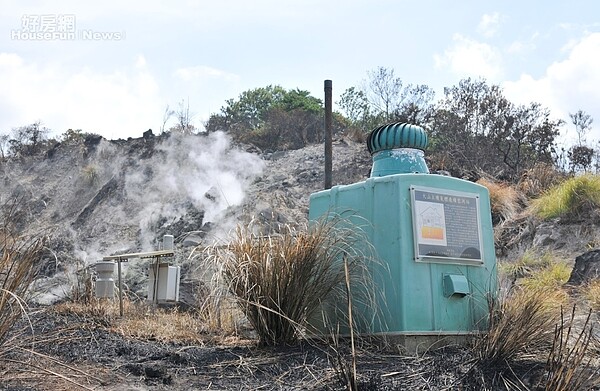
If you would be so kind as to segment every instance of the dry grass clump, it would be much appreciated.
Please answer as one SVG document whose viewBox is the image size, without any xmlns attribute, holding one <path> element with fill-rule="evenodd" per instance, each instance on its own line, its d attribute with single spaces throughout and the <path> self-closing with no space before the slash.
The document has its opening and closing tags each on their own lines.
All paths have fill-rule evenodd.
<svg viewBox="0 0 600 391">
<path fill-rule="evenodd" d="M 574 305 L 570 317 L 566 318 L 561 310 L 560 323 L 555 328 L 553 344 L 547 359 L 546 374 L 541 380 L 542 386 L 537 388 L 548 391 L 595 390 L 600 384 L 599 368 L 594 366 L 593 359 L 588 351 L 593 338 L 593 328 L 591 322 L 591 312 L 589 312 L 582 326 L 577 328 L 575 323 L 576 315 L 576 307 Z"/>
<path fill-rule="evenodd" d="M 515 262 L 505 262 L 499 265 L 499 269 L 501 274 L 507 277 L 512 281 L 512 285 L 519 289 L 531 292 L 549 292 L 544 295 L 548 305 L 558 309 L 562 306 L 569 305 L 570 299 L 569 295 L 563 288 L 564 284 L 568 281 L 571 271 L 571 267 L 564 261 L 551 252 L 537 253 L 536 251 L 528 250 Z"/>
<path fill-rule="evenodd" d="M 40 258 L 45 242 L 44 236 L 26 236 L 18 234 L 13 224 L 15 215 L 19 213 L 20 205 L 17 201 L 0 206 L 0 349 L 5 344 L 8 333 L 16 321 L 25 314 L 25 301 L 30 285 L 39 271 Z"/>
<path fill-rule="evenodd" d="M 529 389 L 555 391 L 586 390 L 600 385 L 599 369 L 596 354 L 591 347 L 593 340 L 591 312 L 587 315 L 576 312 L 575 305 L 570 316 L 564 316 L 563 309 L 573 304 L 572 299 L 563 287 L 569 277 L 571 267 L 551 253 L 538 254 L 528 250 L 517 262 L 502 266 L 501 270 L 513 277 L 513 284 L 504 297 L 490 308 L 490 326 L 487 334 L 477 337 L 474 346 L 477 362 L 473 368 L 485 373 L 485 389 L 509 389 L 522 390 Z M 543 371 L 524 376 L 514 369 L 521 359 L 526 358 L 539 360 L 543 357 L 547 360 Z M 583 289 L 583 295 L 592 303 L 594 298 L 600 298 L 600 282 L 596 287 L 591 284 Z"/>
<path fill-rule="evenodd" d="M 244 315 L 241 311 L 235 299 L 221 291 L 215 289 L 198 308 L 198 316 L 205 326 L 207 333 L 218 334 L 222 336 L 234 336 L 239 335 L 242 330 L 246 328 Z"/>
<path fill-rule="evenodd" d="M 595 279 L 577 287 L 576 286 L 576 291 L 580 298 L 584 301 L 585 305 L 586 305 L 594 311 L 600 311 L 600 279 Z"/>
<path fill-rule="evenodd" d="M 238 227 L 234 236 L 227 247 L 213 247 L 210 257 L 216 262 L 230 293 L 234 296 L 238 305 L 258 335 L 260 344 L 274 345 L 295 343 L 308 325 L 307 321 L 329 300 L 345 302 L 345 285 L 344 258 L 348 262 L 351 278 L 359 287 L 364 281 L 364 268 L 366 257 L 354 246 L 361 238 L 356 229 L 345 228 L 340 219 L 316 222 L 308 228 L 300 230 L 287 226 L 283 233 L 261 236 L 253 225 Z"/>
<path fill-rule="evenodd" d="M 490 323 L 488 332 L 475 338 L 473 351 L 477 358 L 479 366 L 483 368 L 493 368 L 498 371 L 509 369 L 512 362 L 526 354 L 538 354 L 547 350 L 551 347 L 555 325 L 558 318 L 558 312 L 555 306 L 547 304 L 554 300 L 554 292 L 548 290 L 518 289 L 512 291 L 510 295 L 491 306 L 490 311 Z"/>
<path fill-rule="evenodd" d="M 534 167 L 525 171 L 521 177 L 517 185 L 518 190 L 529 198 L 536 197 L 542 194 L 552 187 L 564 181 L 567 175 L 556 169 L 555 165 L 544 163 L 537 163 Z"/>
<path fill-rule="evenodd" d="M 480 178 L 477 183 L 486 187 L 489 191 L 492 216 L 494 223 L 498 223 L 512 219 L 519 212 L 522 201 L 522 197 L 518 191 L 512 186 L 508 184 L 494 182 L 484 178 Z"/>
<path fill-rule="evenodd" d="M 91 302 L 95 297 L 92 271 L 90 266 L 84 266 L 80 265 L 70 280 L 71 285 L 68 294 L 68 299 L 73 302 L 86 304 Z"/>
<path fill-rule="evenodd" d="M 97 165 L 93 164 L 87 164 L 82 170 L 82 175 L 88 185 L 93 185 L 97 183 L 99 178 L 99 170 Z"/>
<path fill-rule="evenodd" d="M 600 280 L 593 280 L 585 285 L 579 288 L 579 292 L 581 293 L 583 298 L 587 301 L 591 309 L 596 311 L 600 310 Z"/>
<path fill-rule="evenodd" d="M 176 309 L 154 309 L 138 304 L 135 311 L 131 311 L 125 314 L 123 318 L 117 318 L 113 323 L 111 330 L 121 334 L 129 338 L 152 340 L 163 342 L 172 342 L 202 344 L 206 334 L 206 325 L 196 314 L 189 312 L 183 312 Z"/>
<path fill-rule="evenodd" d="M 549 219 L 557 217 L 569 218 L 575 220 L 592 215 L 595 210 L 600 206 L 600 176 L 591 174 L 587 174 L 571 178 L 550 189 L 540 197 L 532 201 L 530 209 L 533 214 L 543 219 Z"/>
<path fill-rule="evenodd" d="M 51 307 L 52 311 L 61 314 L 73 315 L 80 321 L 98 327 L 108 328 L 112 325 L 114 320 L 119 315 L 118 308 L 118 304 L 115 311 L 115 305 L 112 300 L 92 298 L 90 300 L 79 302 L 68 301 L 56 304 Z"/>
<path fill-rule="evenodd" d="M 353 141 L 359 143 L 365 143 L 369 134 L 369 133 L 357 127 L 350 127 L 344 132 L 344 136 Z"/>
<path fill-rule="evenodd" d="M 119 304 L 117 299 L 103 299 L 93 298 L 84 302 L 66 302 L 55 305 L 52 309 L 59 313 L 75 314 L 81 321 L 101 327 L 120 334 L 126 337 L 145 340 L 154 340 L 164 342 L 201 343 L 206 332 L 206 324 L 197 314 L 190 312 L 184 312 L 174 309 L 155 308 L 147 303 L 124 299 L 124 317 L 119 316 Z"/>
</svg>

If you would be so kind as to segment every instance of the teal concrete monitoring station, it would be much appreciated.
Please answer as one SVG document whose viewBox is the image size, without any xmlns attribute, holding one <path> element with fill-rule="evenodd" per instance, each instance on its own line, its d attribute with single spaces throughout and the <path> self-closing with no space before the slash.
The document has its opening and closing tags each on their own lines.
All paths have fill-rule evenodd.
<svg viewBox="0 0 600 391">
<path fill-rule="evenodd" d="M 467 334 L 486 328 L 489 311 L 488 300 L 496 295 L 496 261 L 488 190 L 483 186 L 461 179 L 430 173 L 424 158 L 424 150 L 427 145 L 427 135 L 422 127 L 403 123 L 393 123 L 374 129 L 369 135 L 366 146 L 374 159 L 370 179 L 355 184 L 339 186 L 312 194 L 310 198 L 309 220 L 314 221 L 331 216 L 339 216 L 362 231 L 377 260 L 370 270 L 376 306 L 357 306 L 356 311 L 362 320 L 358 324 L 359 332 L 367 334 L 434 336 Z"/>
</svg>

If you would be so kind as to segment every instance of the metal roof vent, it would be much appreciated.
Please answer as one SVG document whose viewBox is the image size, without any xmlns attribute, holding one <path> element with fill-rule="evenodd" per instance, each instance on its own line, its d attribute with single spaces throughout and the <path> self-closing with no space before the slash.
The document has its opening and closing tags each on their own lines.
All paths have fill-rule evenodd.
<svg viewBox="0 0 600 391">
<path fill-rule="evenodd" d="M 373 166 L 371 172 L 371 177 L 378 177 L 397 174 L 410 173 L 430 173 L 425 161 L 423 151 L 426 147 L 428 142 L 427 135 L 422 127 L 401 122 L 395 122 L 374 129 L 369 135 L 367 139 L 367 147 L 373 158 Z"/>
</svg>

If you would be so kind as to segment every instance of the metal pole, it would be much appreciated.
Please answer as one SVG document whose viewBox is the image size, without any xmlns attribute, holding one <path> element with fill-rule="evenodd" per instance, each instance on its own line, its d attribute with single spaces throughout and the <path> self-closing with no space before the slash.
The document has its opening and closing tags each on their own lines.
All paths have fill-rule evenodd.
<svg viewBox="0 0 600 391">
<path fill-rule="evenodd" d="M 152 300 L 153 307 L 156 307 L 158 300 L 157 296 L 158 294 L 159 274 L 159 258 L 157 257 L 153 260 L 155 260 L 154 278 L 153 295 L 153 302 Z"/>
<path fill-rule="evenodd" d="M 329 190 L 332 186 L 332 80 L 324 80 L 325 102 L 325 179 L 324 188 Z"/>
<path fill-rule="evenodd" d="M 117 261 L 118 265 L 118 275 L 119 295 L 119 301 L 120 317 L 123 317 L 124 313 L 123 306 L 123 297 L 122 280 L 121 273 L 122 275 L 121 268 L 121 261 L 120 257 Z"/>
</svg>

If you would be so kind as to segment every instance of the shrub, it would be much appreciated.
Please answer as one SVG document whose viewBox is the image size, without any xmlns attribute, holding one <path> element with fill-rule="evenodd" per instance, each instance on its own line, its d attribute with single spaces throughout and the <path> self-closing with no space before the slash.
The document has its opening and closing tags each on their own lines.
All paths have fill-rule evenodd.
<svg viewBox="0 0 600 391">
<path fill-rule="evenodd" d="M 365 143 L 369 134 L 369 133 L 364 131 L 361 129 L 357 127 L 349 127 L 349 128 L 345 130 L 344 135 L 346 137 L 350 140 L 351 140 L 358 143 Z"/>
<path fill-rule="evenodd" d="M 61 136 L 61 142 L 68 145 L 70 144 L 74 144 L 74 145 L 82 143 L 85 138 L 85 134 L 84 133 L 83 134 L 81 129 L 74 130 L 72 129 L 68 129 L 68 130 L 64 132 Z"/>
<path fill-rule="evenodd" d="M 82 174 L 85 180 L 89 185 L 93 185 L 96 184 L 99 178 L 98 168 L 97 166 L 93 164 L 89 164 L 82 169 Z"/>
<path fill-rule="evenodd" d="M 531 205 L 531 212 L 542 219 L 549 219 L 557 217 L 562 217 L 575 220 L 585 216 L 589 216 L 591 211 L 595 210 L 600 204 L 600 176 L 587 174 L 571 178 L 552 188 L 539 198 L 534 200 Z"/>
<path fill-rule="evenodd" d="M 211 256 L 218 264 L 228 289 L 235 297 L 238 305 L 258 335 L 260 344 L 271 345 L 288 344 L 296 342 L 306 327 L 309 319 L 328 301 L 345 302 L 345 275 L 343 259 L 347 260 L 352 281 L 358 284 L 365 283 L 364 262 L 366 257 L 352 246 L 362 239 L 356 231 L 343 227 L 339 220 L 316 223 L 304 230 L 297 230 L 289 226 L 282 233 L 263 236 L 256 234 L 253 224 L 238 228 L 228 246 L 212 248 Z"/>
<path fill-rule="evenodd" d="M 566 176 L 565 174 L 557 170 L 554 165 L 545 163 L 538 163 L 533 167 L 525 171 L 519 180 L 517 188 L 528 197 L 537 197 L 549 189 L 565 180 Z"/>
</svg>

